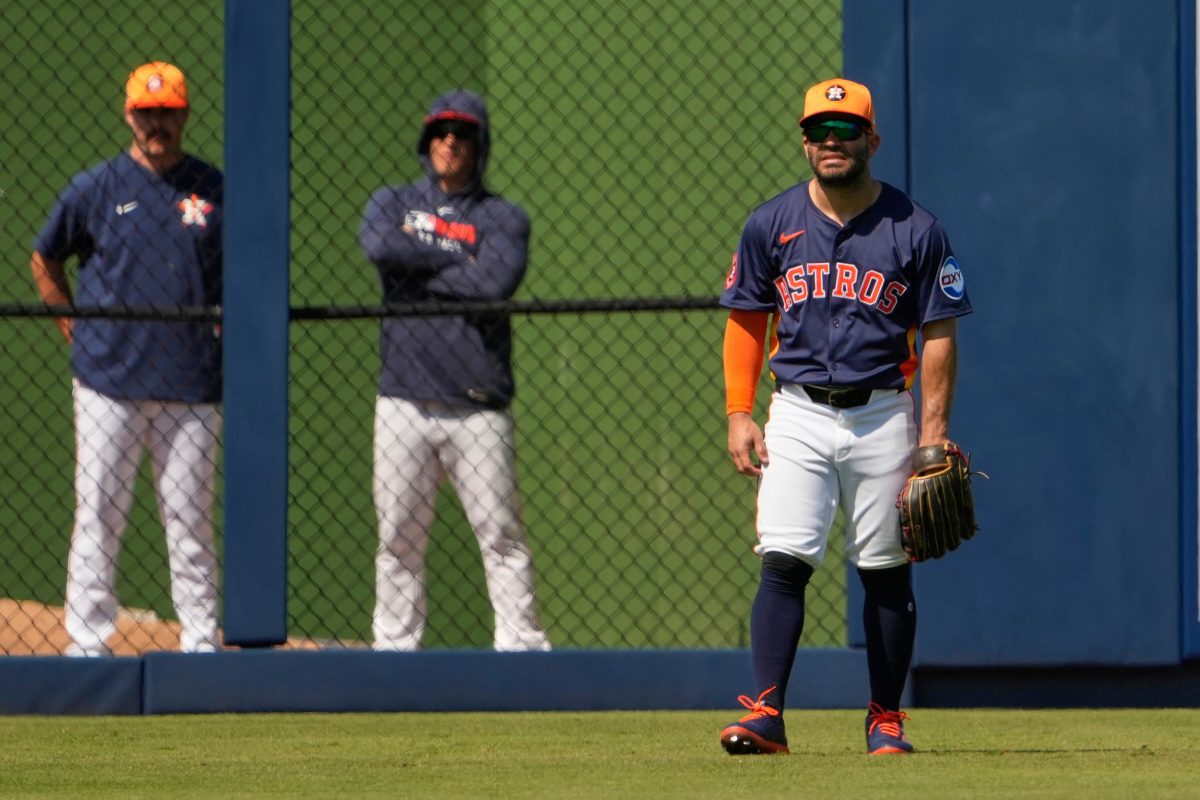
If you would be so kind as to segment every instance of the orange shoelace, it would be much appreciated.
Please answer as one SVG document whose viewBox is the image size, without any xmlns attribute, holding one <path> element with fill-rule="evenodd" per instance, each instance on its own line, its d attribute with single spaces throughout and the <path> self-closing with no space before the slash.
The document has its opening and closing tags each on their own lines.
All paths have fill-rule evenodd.
<svg viewBox="0 0 1200 800">
<path fill-rule="evenodd" d="M 910 719 L 906 713 L 899 711 L 889 711 L 872 702 L 868 707 L 870 722 L 868 729 L 868 734 L 873 733 L 877 727 L 886 735 L 903 740 L 905 739 L 901 724 L 905 720 Z"/>
<path fill-rule="evenodd" d="M 749 709 L 751 713 L 740 719 L 739 722 L 745 722 L 760 718 L 764 716 L 779 716 L 781 712 L 777 709 L 764 703 L 764 698 L 776 690 L 777 686 L 771 686 L 760 694 L 757 700 L 754 700 L 748 696 L 744 695 L 739 695 L 737 699 L 745 708 Z"/>
</svg>

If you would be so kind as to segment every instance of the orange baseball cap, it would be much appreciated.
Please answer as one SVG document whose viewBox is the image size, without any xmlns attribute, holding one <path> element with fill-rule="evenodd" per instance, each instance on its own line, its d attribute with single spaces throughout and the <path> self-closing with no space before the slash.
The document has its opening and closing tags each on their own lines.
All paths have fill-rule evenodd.
<svg viewBox="0 0 1200 800">
<path fill-rule="evenodd" d="M 866 122 L 870 127 L 874 127 L 875 120 L 870 93 L 866 86 L 843 78 L 834 78 L 817 84 L 808 89 L 806 94 L 803 114 L 798 121 L 802 128 L 808 119 L 824 114 L 835 114 L 856 117 Z"/>
<path fill-rule="evenodd" d="M 166 62 L 156 61 L 141 65 L 131 73 L 126 85 L 126 109 L 145 108 L 184 108 L 188 107 L 187 87 L 184 75 L 179 68 Z"/>
</svg>

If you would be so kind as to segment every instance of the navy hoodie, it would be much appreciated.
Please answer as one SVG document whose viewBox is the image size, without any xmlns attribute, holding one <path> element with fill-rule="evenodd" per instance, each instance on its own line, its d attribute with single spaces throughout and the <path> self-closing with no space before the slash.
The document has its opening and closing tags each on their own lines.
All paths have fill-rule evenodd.
<svg viewBox="0 0 1200 800">
<path fill-rule="evenodd" d="M 520 207 L 486 190 L 484 178 L 490 146 L 490 133 L 485 102 L 473 93 L 457 89 L 433 100 L 416 148 L 427 177 L 409 185 L 384 187 L 373 194 L 367 204 L 358 239 L 364 253 L 379 271 L 384 302 L 396 303 L 444 300 L 504 300 L 512 297 L 525 273 L 530 220 Z M 419 401 L 436 401 L 463 407 L 507 408 L 515 391 L 511 367 L 511 326 L 506 313 L 449 316 L 385 318 L 382 322 L 380 395 Z M 441 189 L 432 170 L 429 154 L 432 124 L 449 118 L 478 124 L 477 160 L 474 178 L 464 189 L 448 194 Z"/>
</svg>

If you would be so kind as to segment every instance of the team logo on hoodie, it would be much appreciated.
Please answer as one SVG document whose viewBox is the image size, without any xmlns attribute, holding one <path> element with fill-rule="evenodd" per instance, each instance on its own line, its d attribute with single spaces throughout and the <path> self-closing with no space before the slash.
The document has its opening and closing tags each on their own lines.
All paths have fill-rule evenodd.
<svg viewBox="0 0 1200 800">
<path fill-rule="evenodd" d="M 411 229 L 422 240 L 446 250 L 457 252 L 462 251 L 463 245 L 474 246 L 477 241 L 477 230 L 473 224 L 462 222 L 450 222 L 435 214 L 425 211 L 409 210 L 405 217 L 405 226 Z"/>
</svg>

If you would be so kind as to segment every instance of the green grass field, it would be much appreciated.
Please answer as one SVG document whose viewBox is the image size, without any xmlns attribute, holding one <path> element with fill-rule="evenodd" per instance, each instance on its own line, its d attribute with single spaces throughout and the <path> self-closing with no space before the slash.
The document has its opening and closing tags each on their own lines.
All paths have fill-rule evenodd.
<svg viewBox="0 0 1200 800">
<path fill-rule="evenodd" d="M 792 755 L 730 758 L 717 745 L 717 733 L 733 712 L 637 712 L 466 714 L 172 716 L 135 718 L 0 718 L 0 795 L 9 800 L 232 798 L 567 798 L 752 799 L 785 798 L 931 800 L 1110 800 L 1195 798 L 1200 784 L 1200 738 L 1195 710 L 916 710 L 906 727 L 919 752 L 909 757 L 868 757 L 863 751 L 861 711 L 792 711 L 787 714 Z"/>
</svg>

